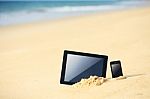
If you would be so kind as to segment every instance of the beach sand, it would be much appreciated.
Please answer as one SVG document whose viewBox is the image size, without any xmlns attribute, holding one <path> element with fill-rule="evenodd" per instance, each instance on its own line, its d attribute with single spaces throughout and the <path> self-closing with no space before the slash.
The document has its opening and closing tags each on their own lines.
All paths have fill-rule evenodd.
<svg viewBox="0 0 150 99">
<path fill-rule="evenodd" d="M 68 18 L 60 20 L 55 21 L 39 22 L 28 24 L 0 27 L 0 99 L 150 99 L 150 32 L 150 10 L 149 6 L 144 8 L 139 8 L 130 10 L 116 11 L 104 13 Z M 105 82 L 101 85 L 90 88 L 74 88 L 68 85 L 59 85 L 61 70 L 63 53 L 64 49 L 99 54 L 108 55 L 109 57 L 107 69 L 107 79 L 111 78 L 111 73 L 110 69 L 109 62 L 115 60 L 121 59 L 124 76 L 127 76 L 127 79 L 117 80 L 109 80 Z"/>
</svg>

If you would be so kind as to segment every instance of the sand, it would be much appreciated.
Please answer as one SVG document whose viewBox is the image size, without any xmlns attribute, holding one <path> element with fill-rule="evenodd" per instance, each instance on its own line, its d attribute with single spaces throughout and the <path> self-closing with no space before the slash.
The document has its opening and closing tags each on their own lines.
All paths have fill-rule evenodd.
<svg viewBox="0 0 150 99">
<path fill-rule="evenodd" d="M 103 84 L 105 82 L 111 80 L 122 80 L 128 78 L 125 76 L 121 76 L 113 78 L 109 79 L 111 78 L 107 78 L 101 77 L 94 75 L 96 76 L 91 76 L 88 78 L 83 78 L 78 82 L 72 85 L 74 88 L 87 88 L 99 86 Z"/>
<path fill-rule="evenodd" d="M 82 79 L 78 82 L 74 84 L 73 85 L 74 88 L 85 88 L 92 87 L 99 86 L 103 84 L 105 80 L 103 77 L 94 76 L 90 76 L 90 77 L 86 79 L 84 78 Z"/>
<path fill-rule="evenodd" d="M 25 24 L 12 26 L 0 27 L 0 99 L 150 99 L 150 56 L 150 8 L 149 7 L 145 8 L 139 8 L 130 10 L 118 11 L 96 14 L 89 15 L 77 17 L 68 18 L 56 21 L 38 22 L 29 24 Z M 109 56 L 107 71 L 107 79 L 111 78 L 111 73 L 110 69 L 109 62 L 115 60 L 121 60 L 122 64 L 123 74 L 128 78 L 123 80 L 110 80 L 102 84 L 102 85 L 90 88 L 74 88 L 68 85 L 60 85 L 59 82 L 61 72 L 61 68 L 63 53 L 64 49 L 72 50 L 91 53 L 107 55 Z"/>
</svg>

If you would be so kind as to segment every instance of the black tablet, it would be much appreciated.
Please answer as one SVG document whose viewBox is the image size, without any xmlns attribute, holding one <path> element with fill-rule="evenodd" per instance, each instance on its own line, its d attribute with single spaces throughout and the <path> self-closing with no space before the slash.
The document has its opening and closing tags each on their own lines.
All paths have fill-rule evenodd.
<svg viewBox="0 0 150 99">
<path fill-rule="evenodd" d="M 62 68 L 60 82 L 62 84 L 67 84 L 71 85 L 75 83 L 80 81 L 83 78 L 89 78 L 91 76 L 95 76 L 106 77 L 106 72 L 108 56 L 104 55 L 100 55 L 87 53 L 71 51 L 65 50 L 64 53 L 62 65 Z"/>
<path fill-rule="evenodd" d="M 123 76 L 121 64 L 122 63 L 118 60 L 119 61 L 111 61 L 110 63 L 112 75 L 113 78 L 121 76 Z"/>
</svg>

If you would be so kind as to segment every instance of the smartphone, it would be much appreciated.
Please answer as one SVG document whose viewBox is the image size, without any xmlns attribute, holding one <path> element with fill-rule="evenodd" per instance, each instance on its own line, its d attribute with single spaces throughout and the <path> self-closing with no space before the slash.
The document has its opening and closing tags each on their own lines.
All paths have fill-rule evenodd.
<svg viewBox="0 0 150 99">
<path fill-rule="evenodd" d="M 119 60 L 117 61 L 111 61 L 110 64 L 112 74 L 112 78 L 117 78 L 115 77 L 123 76 L 121 64 L 121 61 Z"/>
</svg>

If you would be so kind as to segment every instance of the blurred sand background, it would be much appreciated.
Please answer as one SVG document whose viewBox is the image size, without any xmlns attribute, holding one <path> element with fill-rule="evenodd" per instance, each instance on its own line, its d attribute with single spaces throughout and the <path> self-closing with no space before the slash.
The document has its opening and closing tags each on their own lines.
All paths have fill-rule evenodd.
<svg viewBox="0 0 150 99">
<path fill-rule="evenodd" d="M 74 17 L 66 19 L 54 21 L 41 22 L 11 26 L 0 27 L 0 99 L 150 99 L 150 8 L 140 8 L 129 10 L 109 12 L 105 13 L 88 15 L 84 16 Z M 70 86 L 64 85 L 59 84 L 61 69 L 63 53 L 64 49 L 100 54 L 108 55 L 109 57 L 107 72 L 107 78 L 111 78 L 111 73 L 109 65 L 109 61 L 120 59 L 122 62 L 123 74 L 129 78 L 122 80 L 110 80 L 101 85 L 101 86 L 89 88 L 74 88 Z"/>
</svg>

